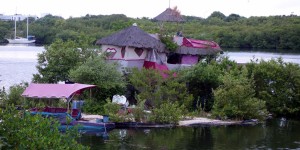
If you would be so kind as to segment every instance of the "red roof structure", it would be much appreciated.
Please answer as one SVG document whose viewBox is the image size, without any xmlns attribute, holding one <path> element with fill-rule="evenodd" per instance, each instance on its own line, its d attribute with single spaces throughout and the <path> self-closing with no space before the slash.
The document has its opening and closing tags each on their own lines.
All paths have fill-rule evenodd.
<svg viewBox="0 0 300 150">
<path fill-rule="evenodd" d="M 216 42 L 212 41 L 202 40 L 190 39 L 184 37 L 183 40 L 182 46 L 184 46 L 196 48 L 208 48 L 217 49 L 221 49 L 219 45 Z"/>
<path fill-rule="evenodd" d="M 218 53 L 222 51 L 221 47 L 216 42 L 212 41 L 204 40 L 200 40 L 183 37 L 177 37 L 179 36 L 175 37 L 174 36 L 174 40 L 179 46 L 179 47 L 176 51 L 176 53 L 182 54 L 199 55 L 213 55 Z"/>
</svg>

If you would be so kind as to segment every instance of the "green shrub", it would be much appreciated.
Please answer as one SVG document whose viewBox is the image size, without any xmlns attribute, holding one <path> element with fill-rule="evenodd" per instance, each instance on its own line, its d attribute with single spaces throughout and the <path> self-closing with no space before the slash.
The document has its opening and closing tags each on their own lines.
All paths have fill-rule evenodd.
<svg viewBox="0 0 300 150">
<path fill-rule="evenodd" d="M 25 89 L 28 85 L 27 83 L 19 83 L 21 84 L 16 84 L 12 86 L 9 88 L 9 92 L 7 94 L 4 88 L 2 89 L 4 90 L 0 90 L 0 104 L 4 106 L 13 104 L 14 105 L 19 105 L 23 104 L 24 100 L 24 99 L 21 95 Z"/>
<path fill-rule="evenodd" d="M 172 52 L 175 52 L 179 46 L 178 45 L 177 43 L 173 42 L 173 38 L 172 40 L 173 37 L 165 36 L 160 36 L 160 39 L 162 43 L 164 43 L 167 49 Z"/>
<path fill-rule="evenodd" d="M 163 78 L 161 74 L 156 70 L 152 69 L 146 69 L 144 68 L 138 71 L 135 67 L 129 77 L 130 84 L 131 83 L 139 92 L 137 101 L 138 100 L 149 100 L 151 104 L 155 108 L 159 108 L 162 103 L 169 102 L 178 102 L 180 106 L 182 105 L 186 106 L 187 110 L 191 110 L 193 100 L 193 96 L 187 92 L 187 90 L 185 82 L 180 82 L 178 76 L 174 77 L 173 72 L 168 72 L 168 78 Z"/>
<path fill-rule="evenodd" d="M 156 123 L 161 123 L 166 124 L 170 123 L 171 124 L 177 124 L 181 118 L 183 116 L 181 116 L 183 111 L 183 107 L 178 105 L 178 103 L 174 102 L 176 103 L 164 103 L 158 108 L 153 109 L 152 113 L 153 113 L 150 118 L 150 120 Z"/>
<path fill-rule="evenodd" d="M 148 120 L 146 120 L 145 116 L 144 109 L 143 109 L 140 107 L 135 107 L 137 108 L 133 108 L 132 111 L 133 116 L 135 121 L 138 122 L 148 122 Z"/>
<path fill-rule="evenodd" d="M 76 138 L 80 137 L 77 131 L 71 130 L 63 134 L 58 130 L 59 123 L 49 118 L 44 118 L 38 115 L 30 116 L 32 115 L 26 115 L 24 116 L 22 112 L 18 111 L 13 107 L 8 107 L 4 109 L 0 109 L 0 116 L 1 120 L 0 127 L 0 148 L 3 149 L 48 149 L 64 149 L 68 150 L 75 149 L 79 150 L 84 149 L 89 149 L 89 148 L 77 143 Z"/>
<path fill-rule="evenodd" d="M 247 70 L 243 69 L 242 71 L 236 70 L 225 74 L 222 78 L 223 84 L 213 91 L 215 99 L 215 102 L 213 106 L 213 114 L 215 117 L 219 117 L 223 119 L 236 119 L 240 120 L 245 119 L 252 119 L 254 118 L 261 119 L 266 116 L 266 111 L 265 102 L 255 97 L 255 92 L 253 86 L 253 79 L 247 78 Z"/>
<path fill-rule="evenodd" d="M 249 71 L 249 75 L 254 75 L 254 85 L 255 83 L 254 89 L 257 97 L 265 101 L 268 111 L 275 115 L 282 116 L 286 116 L 290 117 L 299 118 L 300 114 L 300 68 L 298 64 L 291 63 L 287 63 L 283 62 L 282 58 L 272 59 L 268 61 L 261 60 L 260 62 L 254 61 L 246 65 Z"/>
<path fill-rule="evenodd" d="M 118 122 L 124 121 L 126 117 L 126 114 L 119 113 L 120 109 L 121 111 L 121 107 L 120 105 L 116 103 L 112 103 L 111 100 L 107 99 L 106 101 L 108 102 L 105 104 L 104 105 L 104 114 L 109 116 L 111 121 Z"/>
<path fill-rule="evenodd" d="M 104 107 L 103 107 L 105 103 L 104 101 L 96 101 L 92 99 L 86 99 L 82 108 L 84 113 L 93 114 L 103 114 L 104 112 Z"/>
</svg>

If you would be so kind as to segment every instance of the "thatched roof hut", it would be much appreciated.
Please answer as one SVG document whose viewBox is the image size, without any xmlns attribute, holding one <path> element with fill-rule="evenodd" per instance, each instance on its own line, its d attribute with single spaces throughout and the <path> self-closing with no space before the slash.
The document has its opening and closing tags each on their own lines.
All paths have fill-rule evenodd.
<svg viewBox="0 0 300 150">
<path fill-rule="evenodd" d="M 151 49 L 155 49 L 159 52 L 164 52 L 165 50 L 165 45 L 159 40 L 155 38 L 139 28 L 138 26 L 134 25 L 115 33 L 107 37 L 105 37 L 96 41 L 96 45 L 113 45 L 122 47 L 125 46 L 129 46 L 139 48 Z"/>
<path fill-rule="evenodd" d="M 172 8 L 167 8 L 166 10 L 154 18 L 153 19 L 153 20 L 158 21 L 173 22 L 185 22 L 185 21 L 178 10 L 176 9 L 178 8 L 170 9 Z"/>
</svg>

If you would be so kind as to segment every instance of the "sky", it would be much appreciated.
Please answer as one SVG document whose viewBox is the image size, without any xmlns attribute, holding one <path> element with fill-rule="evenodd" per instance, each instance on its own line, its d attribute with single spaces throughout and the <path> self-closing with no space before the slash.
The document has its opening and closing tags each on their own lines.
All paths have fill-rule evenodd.
<svg viewBox="0 0 300 150">
<path fill-rule="evenodd" d="M 46 14 L 50 14 L 60 16 L 66 19 L 70 17 L 79 17 L 87 15 L 85 14 L 96 15 L 101 15 L 122 14 L 132 18 L 143 18 L 141 17 L 154 18 L 168 8 L 173 8 L 176 6 L 182 15 L 206 18 L 214 11 L 218 11 L 227 16 L 231 14 L 237 14 L 244 17 L 259 16 L 289 15 L 300 15 L 300 0 L 0 0 L 0 14 L 9 15 L 17 14 L 30 15 L 34 15 L 41 17 Z"/>
</svg>

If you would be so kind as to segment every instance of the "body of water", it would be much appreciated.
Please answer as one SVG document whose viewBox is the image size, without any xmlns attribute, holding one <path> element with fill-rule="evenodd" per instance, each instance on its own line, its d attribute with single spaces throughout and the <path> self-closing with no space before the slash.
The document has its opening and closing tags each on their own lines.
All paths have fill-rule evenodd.
<svg viewBox="0 0 300 150">
<path fill-rule="evenodd" d="M 92 149 L 116 149 L 129 150 L 138 149 L 183 150 L 206 149 L 284 149 L 300 149 L 300 121 L 284 120 L 269 120 L 267 122 L 253 126 L 217 126 L 209 127 L 205 126 L 152 129 L 115 129 L 109 132 L 107 136 L 103 137 L 102 135 L 92 134 L 83 135 L 79 140 L 79 142 L 85 145 L 91 146 Z M 32 74 L 37 73 L 36 67 L 37 61 L 37 54 L 44 51 L 44 47 L 32 46 L 26 46 L 6 45 L 0 47 L 0 87 L 7 87 L 23 82 L 30 82 L 32 78 Z M 284 61 L 300 64 L 300 54 L 289 54 L 262 52 L 225 52 L 224 55 L 226 55 L 232 60 L 234 60 L 239 63 L 248 63 L 252 58 L 268 60 L 274 58 L 282 57 Z"/>
<path fill-rule="evenodd" d="M 287 53 L 271 52 L 253 51 L 225 51 L 223 55 L 228 56 L 229 56 L 230 59 L 235 61 L 238 63 L 247 63 L 251 61 L 252 60 L 262 60 L 262 59 L 267 61 L 272 59 L 283 58 L 284 62 L 288 62 L 293 63 L 300 64 L 300 53 Z"/>
<path fill-rule="evenodd" d="M 272 119 L 260 124 L 245 126 L 234 125 L 228 126 L 205 126 L 183 127 L 170 128 L 134 129 L 115 129 L 109 132 L 108 135 L 104 137 L 100 135 L 84 135 L 78 140 L 81 144 L 89 146 L 93 149 L 98 150 L 109 150 L 113 149 L 124 150 L 142 150 L 140 149 L 151 150 L 234 150 L 257 149 L 266 149 L 270 150 L 275 149 L 300 149 L 300 122 L 296 121 L 280 119 Z"/>
<path fill-rule="evenodd" d="M 37 57 L 38 53 L 40 53 L 45 50 L 43 46 L 27 45 L 0 45 L 0 87 L 4 87 L 7 89 L 14 84 L 18 84 L 22 82 L 31 82 L 33 74 L 37 73 L 36 67 L 37 61 Z M 245 63 L 250 62 L 251 59 L 259 59 L 269 60 L 273 58 L 277 58 L 282 57 L 285 62 L 290 62 L 300 64 L 300 54 L 289 54 L 279 53 L 267 52 L 251 51 L 247 51 L 243 50 L 242 52 L 234 51 L 225 51 L 223 55 L 229 57 L 229 59 L 234 60 L 238 63 Z"/>
<path fill-rule="evenodd" d="M 0 46 L 0 88 L 5 87 L 6 89 L 15 84 L 18 84 L 24 81 L 25 82 L 31 82 L 32 77 L 32 73 L 33 74 L 37 73 L 36 67 L 37 61 L 37 54 L 42 52 L 45 48 L 41 46 L 15 45 L 6 45 L 4 46 Z"/>
</svg>

